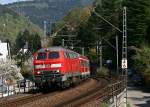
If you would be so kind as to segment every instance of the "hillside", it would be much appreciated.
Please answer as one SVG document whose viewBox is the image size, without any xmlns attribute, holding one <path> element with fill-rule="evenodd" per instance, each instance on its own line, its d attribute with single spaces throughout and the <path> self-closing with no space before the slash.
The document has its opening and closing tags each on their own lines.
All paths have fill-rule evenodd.
<svg viewBox="0 0 150 107">
<path fill-rule="evenodd" d="M 65 17 L 56 24 L 55 29 L 57 31 L 65 25 L 67 28 L 68 29 L 72 29 L 73 28 L 75 32 L 77 30 L 80 25 L 87 22 L 91 14 L 90 8 L 92 7 L 88 6 L 87 6 L 83 8 L 84 7 L 80 7 L 78 6 L 74 8 L 65 16 Z M 62 31 L 63 33 L 63 30 Z"/>
<path fill-rule="evenodd" d="M 4 6 L 0 5 L 0 39 L 3 40 L 9 39 L 12 43 L 14 43 L 16 38 L 16 37 L 20 31 L 25 31 L 23 30 L 27 29 L 31 32 L 33 33 L 36 32 L 40 34 L 40 35 L 42 34 L 42 30 L 37 26 L 30 22 L 29 19 L 26 18 L 18 14 L 12 10 L 7 8 Z"/>
<path fill-rule="evenodd" d="M 8 7 L 18 12 L 23 14 L 29 18 L 33 23 L 39 25 L 42 29 L 43 27 L 43 21 L 45 20 L 50 23 L 51 22 L 55 22 L 61 19 L 73 8 L 77 6 L 84 7 L 92 4 L 94 0 L 33 0 L 35 1 L 30 1 L 15 3 L 7 5 L 7 7 Z"/>
</svg>

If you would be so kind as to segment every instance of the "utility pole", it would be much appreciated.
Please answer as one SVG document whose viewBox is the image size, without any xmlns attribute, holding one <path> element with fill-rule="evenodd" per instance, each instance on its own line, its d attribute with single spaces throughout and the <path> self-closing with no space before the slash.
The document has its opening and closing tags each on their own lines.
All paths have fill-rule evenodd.
<svg viewBox="0 0 150 107">
<path fill-rule="evenodd" d="M 66 46 L 65 45 L 65 41 L 66 40 L 62 39 L 62 47 Z"/>
<path fill-rule="evenodd" d="M 52 36 L 53 25 L 56 25 L 54 24 L 59 23 L 55 21 L 55 17 L 53 21 L 52 18 L 49 23 L 50 27 L 49 30 L 50 28 L 50 36 Z"/>
<path fill-rule="evenodd" d="M 119 65 L 119 55 L 118 51 L 119 53 L 118 48 L 118 36 L 116 34 L 116 53 L 117 57 L 116 55 L 117 59 L 116 57 L 117 63 L 117 67 L 116 65 L 117 73 L 118 75 L 119 73 L 119 67 L 118 69 Z"/>
<path fill-rule="evenodd" d="M 50 35 L 51 37 L 52 31 L 52 22 L 50 20 L 50 33 L 49 31 Z"/>
<path fill-rule="evenodd" d="M 85 55 L 84 48 L 83 46 L 82 49 L 82 55 Z"/>
<path fill-rule="evenodd" d="M 97 53 L 99 57 L 99 66 L 101 71 L 102 67 L 102 40 L 100 38 L 100 41 L 97 41 L 97 47 L 96 45 L 97 51 Z"/>
<path fill-rule="evenodd" d="M 44 48 L 46 45 L 46 38 L 47 26 L 46 27 L 47 22 L 45 20 L 44 23 L 44 31 L 43 44 Z"/>
<path fill-rule="evenodd" d="M 101 56 L 103 56 L 102 52 L 103 50 L 102 46 L 103 48 L 102 44 L 102 40 L 103 38 L 101 36 L 100 34 L 99 41 L 97 43 L 97 52 L 99 56 L 99 66 L 101 71 L 103 64 L 103 57 Z M 103 28 L 93 28 L 96 30 L 101 30 Z"/>
<path fill-rule="evenodd" d="M 47 25 L 46 27 L 47 22 L 45 20 L 44 22 L 44 38 L 46 38 L 46 37 Z"/>
<path fill-rule="evenodd" d="M 19 6 L 20 0 L 18 0 L 18 12 L 21 16 L 21 8 Z"/>
<path fill-rule="evenodd" d="M 119 55 L 118 42 L 118 36 L 116 34 L 116 46 L 115 46 L 105 39 L 103 38 L 104 41 L 114 49 L 116 50 L 116 59 L 117 63 L 116 68 L 116 73 L 119 74 Z"/>
<path fill-rule="evenodd" d="M 123 34 L 122 49 L 122 74 L 125 78 L 123 79 L 125 79 L 125 83 L 126 97 L 125 96 L 126 102 L 126 107 L 127 107 L 127 79 L 128 69 L 127 54 L 127 16 L 126 7 L 123 7 Z"/>
<path fill-rule="evenodd" d="M 99 55 L 100 66 L 100 70 L 102 70 L 102 62 L 103 64 L 102 57 L 102 49 L 103 51 L 102 46 L 102 39 L 100 39 L 99 44 L 99 53 L 100 57 Z"/>
<path fill-rule="evenodd" d="M 127 15 L 126 11 L 126 7 L 124 7 L 123 14 L 123 35 L 122 48 L 122 75 L 128 76 L 127 75 L 127 20 L 126 15 Z"/>
<path fill-rule="evenodd" d="M 20 14 L 19 6 L 19 2 L 21 1 L 18 0 L 17 5 L 18 3 L 17 9 L 18 7 L 18 13 Z"/>
<path fill-rule="evenodd" d="M 71 44 L 71 49 L 74 49 L 74 45 L 72 41 Z"/>
</svg>

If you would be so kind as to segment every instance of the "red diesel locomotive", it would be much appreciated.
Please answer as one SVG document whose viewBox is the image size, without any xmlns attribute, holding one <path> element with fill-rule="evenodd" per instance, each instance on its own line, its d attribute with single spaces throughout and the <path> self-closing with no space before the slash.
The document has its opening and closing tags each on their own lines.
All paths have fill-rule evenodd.
<svg viewBox="0 0 150 107">
<path fill-rule="evenodd" d="M 48 48 L 43 48 L 34 53 L 34 58 L 33 62 L 34 68 L 33 72 L 36 85 L 40 88 L 50 86 L 57 85 L 61 87 L 69 87 L 71 84 L 76 82 L 84 78 L 88 77 L 90 75 L 89 62 L 88 58 L 77 53 L 71 50 L 60 47 L 50 47 Z"/>
</svg>

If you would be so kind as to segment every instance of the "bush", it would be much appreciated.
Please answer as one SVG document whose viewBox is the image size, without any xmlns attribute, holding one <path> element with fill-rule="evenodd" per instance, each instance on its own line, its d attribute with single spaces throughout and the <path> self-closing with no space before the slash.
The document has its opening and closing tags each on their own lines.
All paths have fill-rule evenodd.
<svg viewBox="0 0 150 107">
<path fill-rule="evenodd" d="M 24 77 L 28 79 L 32 79 L 33 75 L 32 74 L 32 70 L 30 66 L 31 65 L 24 65 L 26 64 L 22 65 L 21 72 Z"/>
<path fill-rule="evenodd" d="M 136 71 L 144 76 L 146 87 L 147 85 L 150 89 L 150 53 L 149 55 L 150 51 L 150 46 L 146 45 L 143 45 L 142 47 L 138 49 L 139 48 L 134 49 L 136 50 L 136 55 L 131 58 L 134 60 L 134 67 Z"/>
<path fill-rule="evenodd" d="M 148 88 L 150 88 L 150 67 L 148 67 L 144 72 L 143 74 L 145 79 L 145 83 Z"/>
<path fill-rule="evenodd" d="M 110 104 L 108 103 L 102 102 L 100 105 L 100 107 L 109 107 Z"/>
<path fill-rule="evenodd" d="M 19 69 L 16 65 L 16 61 L 12 59 L 12 60 L 7 59 L 6 61 L 0 61 L 0 74 L 5 76 L 6 79 L 15 80 L 13 79 L 18 80 L 16 79 L 20 80 L 18 79 L 23 79 L 23 78 L 20 72 L 20 67 Z"/>
<path fill-rule="evenodd" d="M 109 69 L 103 67 L 102 69 L 98 68 L 97 71 L 97 76 L 100 77 L 108 77 L 109 75 Z"/>
</svg>

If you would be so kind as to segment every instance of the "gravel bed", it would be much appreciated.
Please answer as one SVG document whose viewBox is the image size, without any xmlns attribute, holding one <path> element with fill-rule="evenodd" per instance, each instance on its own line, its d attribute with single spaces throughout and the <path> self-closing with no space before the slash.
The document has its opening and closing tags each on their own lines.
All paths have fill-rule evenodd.
<svg viewBox="0 0 150 107">
<path fill-rule="evenodd" d="M 13 100 L 22 98 L 27 96 L 31 96 L 33 94 L 16 94 L 6 97 L 0 99 L 0 102 Z"/>
<path fill-rule="evenodd" d="M 92 79 L 88 80 L 85 82 L 73 88 L 68 89 L 68 90 L 63 91 L 59 91 L 61 92 L 53 96 L 48 96 L 44 98 L 37 100 L 21 106 L 19 107 L 55 107 L 55 106 L 60 104 L 64 102 L 64 101 L 68 101 L 68 100 L 73 98 L 77 96 L 79 96 L 84 93 L 86 93 L 90 90 L 94 89 L 94 88 L 96 85 L 98 81 L 94 80 L 95 79 Z"/>
</svg>

